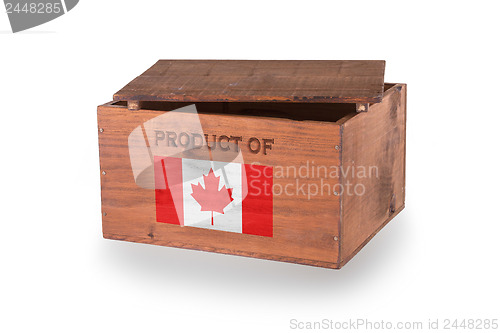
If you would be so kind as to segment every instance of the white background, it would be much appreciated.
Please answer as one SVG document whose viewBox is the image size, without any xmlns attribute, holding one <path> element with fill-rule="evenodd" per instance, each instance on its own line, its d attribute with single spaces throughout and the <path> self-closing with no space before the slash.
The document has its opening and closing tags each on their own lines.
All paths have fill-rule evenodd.
<svg viewBox="0 0 500 333">
<path fill-rule="evenodd" d="M 23 33 L 11 34 L 6 13 L 0 13 L 1 202 L 0 211 L 0 332 L 226 332 L 288 332 L 292 317 L 302 321 L 366 318 L 372 320 L 414 321 L 430 319 L 499 319 L 499 165 L 499 26 L 498 7 L 494 1 L 457 2 L 353 1 L 251 1 L 100 1 L 82 0 L 69 14 Z M 386 227 L 341 271 L 245 258 L 107 240 L 101 234 L 96 106 L 112 99 L 112 94 L 160 58 L 255 59 L 386 59 L 386 82 L 408 83 L 407 194 L 405 210 Z"/>
</svg>

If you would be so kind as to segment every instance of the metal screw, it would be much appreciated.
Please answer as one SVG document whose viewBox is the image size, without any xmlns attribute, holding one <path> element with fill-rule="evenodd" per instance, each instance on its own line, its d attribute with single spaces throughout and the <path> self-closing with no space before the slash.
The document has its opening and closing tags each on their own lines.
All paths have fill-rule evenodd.
<svg viewBox="0 0 500 333">
<path fill-rule="evenodd" d="M 103 216 L 107 216 L 107 213 L 105 212 L 103 212 Z"/>
<path fill-rule="evenodd" d="M 336 150 L 340 150 L 340 146 L 338 145 L 336 145 L 335 148 Z"/>
<path fill-rule="evenodd" d="M 334 236 L 334 241 L 338 241 L 338 237 L 336 236 Z"/>
<path fill-rule="evenodd" d="M 105 131 L 103 130 L 105 129 L 101 128 L 99 130 L 101 133 Z"/>
<path fill-rule="evenodd" d="M 336 191 L 335 191 L 332 193 L 336 196 L 337 196 L 340 194 Z"/>
<path fill-rule="evenodd" d="M 102 171 L 102 175 L 106 175 L 106 172 L 104 171 Z"/>
</svg>

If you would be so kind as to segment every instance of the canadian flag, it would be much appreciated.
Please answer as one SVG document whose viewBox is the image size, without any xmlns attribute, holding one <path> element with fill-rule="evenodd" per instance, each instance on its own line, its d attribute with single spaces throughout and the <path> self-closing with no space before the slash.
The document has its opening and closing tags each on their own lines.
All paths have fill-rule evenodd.
<svg viewBox="0 0 500 333">
<path fill-rule="evenodd" d="M 171 224 L 247 234 L 273 237 L 273 198 L 272 193 L 273 169 L 269 166 L 202 160 L 183 158 L 154 156 L 155 193 L 156 203 L 156 221 Z"/>
</svg>

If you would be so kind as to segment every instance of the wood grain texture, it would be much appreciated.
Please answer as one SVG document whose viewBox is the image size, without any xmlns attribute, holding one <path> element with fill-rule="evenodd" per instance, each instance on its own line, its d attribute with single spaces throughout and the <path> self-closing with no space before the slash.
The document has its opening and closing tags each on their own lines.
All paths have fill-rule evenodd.
<svg viewBox="0 0 500 333">
<path fill-rule="evenodd" d="M 342 184 L 361 184 L 365 190 L 364 195 L 342 195 L 341 204 L 341 243 L 340 266 L 344 265 L 352 257 L 390 220 L 405 207 L 405 164 L 406 120 L 406 84 L 394 84 L 386 91 L 382 103 L 371 105 L 368 112 L 359 113 L 342 124 L 341 132 L 342 142 L 341 162 L 343 170 L 351 168 L 358 170 L 363 168 L 376 167 L 377 173 L 371 172 L 369 177 L 364 177 L 360 174 L 347 173 L 342 179 Z"/>
<path fill-rule="evenodd" d="M 159 101 L 157 100 L 185 102 L 275 102 L 336 103 L 376 103 L 381 101 L 383 94 L 383 84 L 385 61 L 372 60 L 354 61 L 350 60 L 294 61 L 267 60 L 263 61 L 247 60 L 160 60 L 148 70 L 128 84 L 114 95 L 114 101 Z"/>
<path fill-rule="evenodd" d="M 103 105 L 98 108 L 98 122 L 103 131 L 99 133 L 100 159 L 101 171 L 102 208 L 103 213 L 103 233 L 105 238 L 147 243 L 284 261 L 333 268 L 338 267 L 339 241 L 334 239 L 339 236 L 340 198 L 327 192 L 309 199 L 306 194 L 299 193 L 291 196 L 275 194 L 273 201 L 274 219 L 274 229 L 273 238 L 188 227 L 155 222 L 155 190 L 142 188 L 136 185 L 129 160 L 128 137 L 132 130 L 146 121 L 165 113 L 161 111 L 146 110 L 130 111 L 124 106 Z M 340 143 L 340 125 L 331 122 L 305 121 L 251 116 L 210 114 L 200 114 L 199 119 L 205 133 L 227 135 L 228 131 L 246 137 L 273 137 L 276 141 L 268 155 L 252 154 L 242 149 L 245 164 L 255 162 L 275 167 L 275 173 L 278 166 L 305 166 L 308 161 L 317 165 L 340 166 L 340 153 L 334 147 Z M 274 183 L 282 187 L 290 183 L 295 184 L 296 180 L 292 174 L 274 178 Z M 301 184 L 319 184 L 320 177 L 300 178 Z M 338 178 L 327 179 L 332 188 L 339 182 Z"/>
</svg>

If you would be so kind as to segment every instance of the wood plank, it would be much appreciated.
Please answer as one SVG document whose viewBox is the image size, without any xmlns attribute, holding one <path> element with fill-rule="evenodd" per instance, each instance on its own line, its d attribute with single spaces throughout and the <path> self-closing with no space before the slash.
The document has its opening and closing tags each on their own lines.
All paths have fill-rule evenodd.
<svg viewBox="0 0 500 333">
<path fill-rule="evenodd" d="M 352 196 L 344 193 L 341 200 L 341 251 L 340 255 L 341 267 L 358 251 L 390 220 L 404 207 L 405 199 L 405 174 L 406 84 L 397 84 L 387 88 L 381 103 L 370 106 L 369 112 L 359 113 L 342 124 L 342 144 L 341 161 L 345 176 L 341 181 L 345 189 L 349 185 L 351 189 L 358 185 L 364 189 L 362 196 L 352 190 Z M 368 172 L 361 173 L 363 169 Z"/>
<path fill-rule="evenodd" d="M 115 102 L 119 100 L 193 102 L 292 102 L 315 103 L 377 103 L 381 101 L 383 93 L 385 61 L 365 60 L 361 61 L 345 60 L 300 61 L 270 60 L 263 61 L 245 60 L 160 60 L 148 70 L 128 84 L 114 95 Z"/>
<path fill-rule="evenodd" d="M 137 186 L 130 165 L 128 139 L 130 133 L 143 123 L 166 112 L 147 110 L 128 111 L 126 106 L 115 106 L 98 107 L 98 122 L 103 131 L 99 133 L 101 171 L 107 172 L 101 178 L 103 220 L 103 235 L 107 238 L 210 251 L 334 268 L 338 267 L 340 198 L 326 191 L 308 199 L 307 193 L 296 192 L 292 195 L 275 194 L 273 199 L 274 237 L 266 237 L 174 225 L 156 222 L 154 190 Z M 244 163 L 259 163 L 274 167 L 274 184 L 283 189 L 287 184 L 297 184 L 293 173 L 277 175 L 278 167 L 306 167 L 310 164 L 340 167 L 340 153 L 334 147 L 340 143 L 340 126 L 334 122 L 303 121 L 252 116 L 205 114 L 199 114 L 199 121 L 205 133 L 220 135 L 237 135 L 247 138 L 251 137 L 264 138 L 272 137 L 275 141 L 272 150 L 267 154 L 254 154 L 242 149 Z M 320 186 L 322 176 L 316 175 L 298 179 L 307 188 L 311 183 Z M 324 180 L 332 188 L 339 183 L 338 177 Z M 149 143 L 154 146 L 154 141 L 150 137 Z M 144 158 L 150 157 L 145 153 Z"/>
</svg>

